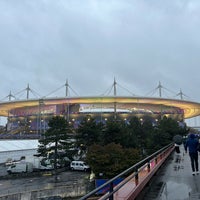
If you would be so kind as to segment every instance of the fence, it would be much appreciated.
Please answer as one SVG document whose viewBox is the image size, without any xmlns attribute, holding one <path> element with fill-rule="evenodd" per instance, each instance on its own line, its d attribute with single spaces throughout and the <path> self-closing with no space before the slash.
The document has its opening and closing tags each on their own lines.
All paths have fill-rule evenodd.
<svg viewBox="0 0 200 200">
<path fill-rule="evenodd" d="M 135 199 L 145 186 L 151 178 L 153 176 L 163 163 L 168 157 L 174 149 L 174 144 L 169 144 L 158 151 L 139 162 L 118 175 L 108 181 L 99 187 L 79 199 L 81 200 L 85 200 L 90 198 L 91 197 L 95 197 L 98 192 L 99 191 L 104 189 L 104 191 L 106 187 L 108 188 L 108 192 L 103 196 L 98 198 L 101 200 L 105 200 L 107 199 L 111 200 L 115 199 L 116 200 L 120 197 L 120 199 L 127 199 L 127 200 L 131 199 Z M 114 183 L 117 179 L 122 178 L 123 178 L 126 177 L 125 179 L 116 186 L 114 188 Z"/>
</svg>

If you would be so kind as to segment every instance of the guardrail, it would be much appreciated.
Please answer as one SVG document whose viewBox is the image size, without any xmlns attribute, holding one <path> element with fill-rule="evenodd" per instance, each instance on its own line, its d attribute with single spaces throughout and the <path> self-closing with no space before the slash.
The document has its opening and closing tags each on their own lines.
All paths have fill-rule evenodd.
<svg viewBox="0 0 200 200">
<path fill-rule="evenodd" d="M 108 192 L 104 195 L 98 198 L 101 200 L 105 200 L 107 199 L 111 200 L 124 199 L 131 200 L 135 199 L 156 172 L 171 153 L 174 149 L 174 143 L 171 143 L 141 161 L 129 168 L 113 178 L 108 181 L 99 187 L 90 192 L 81 198 L 80 199 L 80 200 L 84 200 L 88 199 L 92 197 L 97 197 L 97 195 L 96 195 L 99 191 L 103 189 L 108 188 Z M 124 180 L 117 185 L 115 187 L 113 182 L 120 178 L 124 178 Z"/>
</svg>

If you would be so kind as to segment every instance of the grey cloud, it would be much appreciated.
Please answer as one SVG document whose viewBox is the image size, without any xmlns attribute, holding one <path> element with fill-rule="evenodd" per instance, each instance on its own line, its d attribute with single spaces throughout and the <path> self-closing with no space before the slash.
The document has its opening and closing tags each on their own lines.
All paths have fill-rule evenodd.
<svg viewBox="0 0 200 200">
<path fill-rule="evenodd" d="M 0 24 L 1 28 L 0 37 L 0 68 L 4 74 L 1 81 L 7 83 L 7 85 L 1 85 L 1 92 L 2 98 L 7 95 L 10 89 L 16 92 L 26 87 L 27 83 L 40 93 L 45 95 L 64 84 L 67 78 L 74 89 L 81 95 L 97 95 L 102 93 L 111 86 L 114 76 L 120 84 L 126 87 L 133 93 L 140 95 L 144 95 L 156 87 L 160 80 L 168 88 L 178 93 L 180 88 L 198 102 L 200 98 L 199 94 L 195 92 L 200 82 L 198 78 L 199 49 L 200 41 L 199 36 L 200 32 L 199 19 L 200 3 L 194 0 L 186 1 L 174 0 L 164 2 L 158 1 L 137 0 L 131 1 L 126 0 L 106 1 L 66 1 L 62 0 L 56 1 L 49 1 L 41 0 L 31 1 L 23 0 L 19 1 L 9 0 L 2 0 L 0 3 Z"/>
</svg>

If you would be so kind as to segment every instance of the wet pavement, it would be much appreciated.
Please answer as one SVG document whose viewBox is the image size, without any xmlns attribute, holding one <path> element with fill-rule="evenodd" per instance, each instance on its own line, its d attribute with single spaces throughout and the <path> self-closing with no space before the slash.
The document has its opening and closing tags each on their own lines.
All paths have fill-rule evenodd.
<svg viewBox="0 0 200 200">
<path fill-rule="evenodd" d="M 12 194 L 16 194 L 24 192 L 38 191 L 51 189 L 53 188 L 66 186 L 77 185 L 81 184 L 88 180 L 90 175 L 88 172 L 76 171 L 65 171 L 57 174 L 57 179 L 55 179 L 55 175 L 51 175 L 50 173 L 45 173 L 41 176 L 23 177 L 5 179 L 4 177 L 2 180 L 0 176 L 0 198 L 7 195 Z"/>
<path fill-rule="evenodd" d="M 189 153 L 185 154 L 183 146 L 181 146 L 180 151 L 181 149 L 181 153 L 179 155 L 174 152 L 169 158 L 166 162 L 165 164 L 154 177 L 152 181 L 146 189 L 147 193 L 141 199 L 148 200 L 196 200 L 200 199 L 200 175 L 197 175 L 193 176 L 190 162 Z M 200 163 L 200 157 L 199 159 L 199 165 Z"/>
</svg>

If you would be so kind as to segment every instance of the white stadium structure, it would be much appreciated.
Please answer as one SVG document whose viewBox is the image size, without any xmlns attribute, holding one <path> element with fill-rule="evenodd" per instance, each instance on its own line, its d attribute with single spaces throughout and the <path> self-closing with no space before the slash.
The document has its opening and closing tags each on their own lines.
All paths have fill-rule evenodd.
<svg viewBox="0 0 200 200">
<path fill-rule="evenodd" d="M 28 133 L 39 133 L 48 128 L 48 123 L 49 119 L 56 115 L 63 116 L 70 122 L 72 122 L 76 125 L 80 122 L 83 117 L 90 116 L 94 118 L 98 121 L 102 121 L 103 122 L 110 118 L 116 117 L 115 118 L 128 121 L 131 117 L 135 116 L 141 119 L 145 116 L 149 116 L 156 120 L 163 116 L 170 117 L 179 121 L 183 122 L 187 119 L 195 117 L 200 115 L 200 103 L 181 99 L 174 99 L 158 97 L 123 96 L 116 96 L 116 82 L 114 82 L 114 94 L 111 96 L 94 96 L 70 97 L 67 94 L 63 97 L 29 99 L 29 92 L 30 90 L 29 85 L 26 89 L 27 93 L 27 98 L 23 100 L 11 100 L 11 98 L 7 101 L 0 102 L 0 116 L 7 117 L 8 120 L 7 125 L 7 131 L 9 132 L 16 133 L 23 130 Z M 69 86 L 65 84 L 67 90 Z"/>
</svg>

